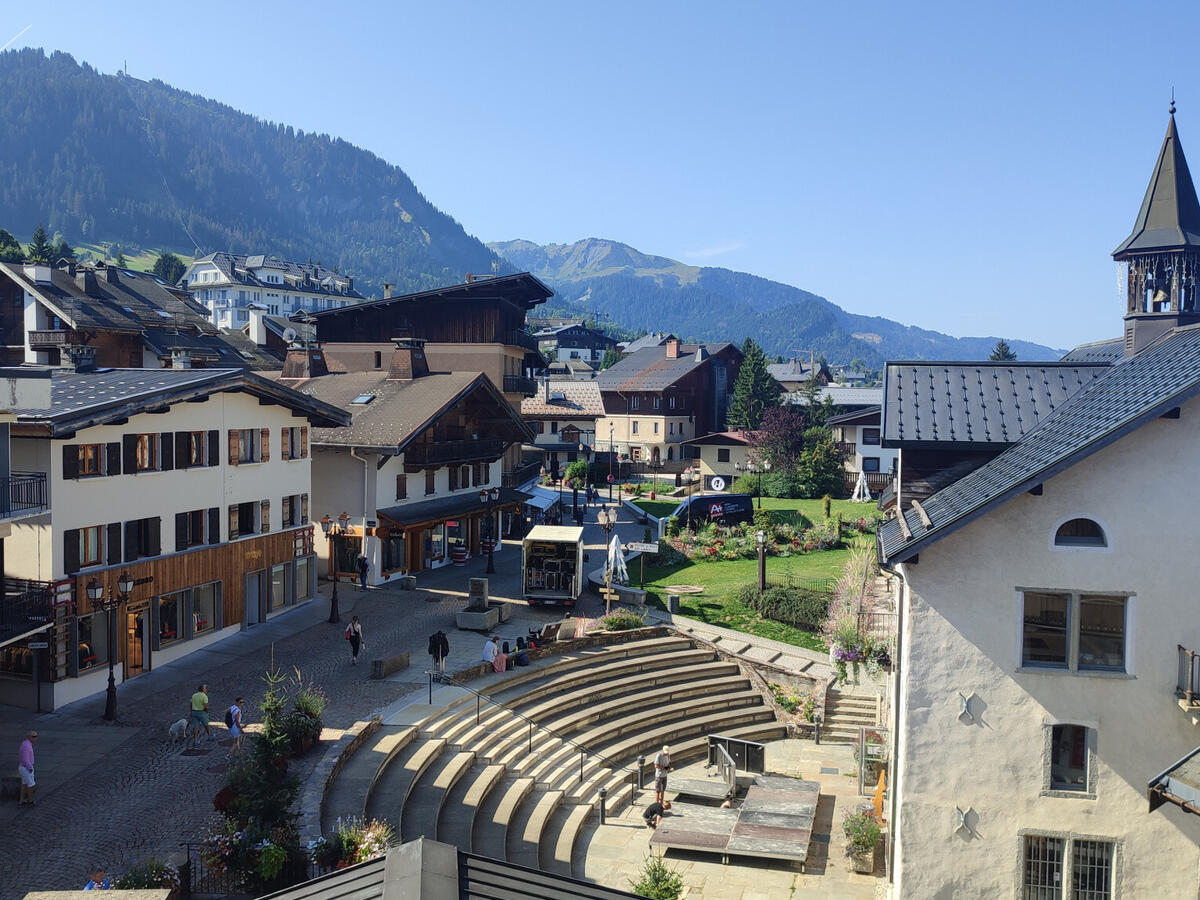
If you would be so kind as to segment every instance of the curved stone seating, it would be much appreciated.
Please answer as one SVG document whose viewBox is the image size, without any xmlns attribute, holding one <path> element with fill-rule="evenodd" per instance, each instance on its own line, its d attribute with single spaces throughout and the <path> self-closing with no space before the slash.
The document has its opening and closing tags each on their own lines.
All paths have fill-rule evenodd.
<svg viewBox="0 0 1200 900">
<path fill-rule="evenodd" d="M 608 811 L 615 812 L 634 797 L 637 756 L 651 758 L 663 743 L 670 743 L 676 765 L 705 755 L 710 732 L 765 741 L 785 734 L 773 711 L 734 662 L 724 661 L 709 648 L 695 649 L 690 639 L 669 636 L 635 639 L 623 644 L 582 649 L 529 671 L 517 670 L 491 685 L 489 696 L 503 707 L 465 695 L 413 726 L 385 728 L 348 761 L 331 788 L 321 814 L 323 825 L 340 815 L 365 814 L 392 822 L 404 842 L 423 836 L 455 844 L 468 852 L 567 875 L 573 872 L 572 857 L 580 837 L 596 826 L 599 790 L 606 789 Z"/>
</svg>

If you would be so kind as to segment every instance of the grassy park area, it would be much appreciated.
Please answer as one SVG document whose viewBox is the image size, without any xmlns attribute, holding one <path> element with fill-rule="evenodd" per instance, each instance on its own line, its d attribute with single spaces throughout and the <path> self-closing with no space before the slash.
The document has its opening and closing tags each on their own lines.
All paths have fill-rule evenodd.
<svg viewBox="0 0 1200 900">
<path fill-rule="evenodd" d="M 809 523 L 821 522 L 824 518 L 822 499 L 796 499 L 764 497 L 760 499 L 762 508 L 779 511 L 779 520 L 784 523 L 795 525 L 801 525 L 799 520 L 802 515 Z M 849 500 L 833 499 L 831 503 L 831 515 L 836 516 L 840 515 L 844 521 L 852 521 L 860 516 L 875 510 L 874 503 L 860 503 Z M 678 506 L 682 498 L 659 499 L 652 500 L 640 498 L 632 502 L 649 514 L 660 518 L 671 514 Z M 756 497 L 755 502 L 757 508 L 759 502 Z"/>
</svg>

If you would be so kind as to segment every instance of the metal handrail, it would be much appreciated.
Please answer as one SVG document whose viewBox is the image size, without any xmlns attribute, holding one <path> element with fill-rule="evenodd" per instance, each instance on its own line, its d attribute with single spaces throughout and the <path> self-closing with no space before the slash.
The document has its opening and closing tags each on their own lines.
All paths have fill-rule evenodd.
<svg viewBox="0 0 1200 900">
<path fill-rule="evenodd" d="M 1181 645 L 1177 645 L 1178 659 L 1179 664 L 1176 691 L 1177 696 L 1185 700 L 1189 706 L 1194 705 L 1196 692 L 1200 691 L 1200 653 L 1186 648 Z"/>
<path fill-rule="evenodd" d="M 477 725 L 480 718 L 480 699 L 484 700 L 529 723 L 530 727 L 529 740 L 529 749 L 532 754 L 532 729 L 536 727 L 569 745 L 577 748 L 584 756 L 593 755 L 607 764 L 613 769 L 629 773 L 637 777 L 639 773 L 638 769 L 619 764 L 599 752 L 589 749 L 552 729 L 536 722 L 527 716 L 453 678 L 442 673 L 426 670 L 425 674 L 429 677 L 429 702 L 432 707 L 433 686 L 435 679 L 441 683 L 448 683 L 475 694 L 477 701 Z M 580 770 L 580 780 L 583 781 L 583 759 L 581 759 Z"/>
</svg>

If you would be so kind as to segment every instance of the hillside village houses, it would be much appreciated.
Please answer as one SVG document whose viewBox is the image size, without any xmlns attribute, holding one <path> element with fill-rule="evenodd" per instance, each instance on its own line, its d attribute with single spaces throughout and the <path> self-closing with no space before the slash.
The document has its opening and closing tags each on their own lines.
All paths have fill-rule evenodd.
<svg viewBox="0 0 1200 900">
<path fill-rule="evenodd" d="M 882 437 L 899 445 L 898 517 L 882 527 L 877 542 L 883 567 L 899 575 L 899 650 L 892 678 L 892 874 L 898 896 L 1195 897 L 1200 850 L 1196 765 L 1199 626 L 1195 612 L 1194 494 L 1179 486 L 1200 442 L 1200 314 L 1195 277 L 1200 261 L 1200 207 L 1180 144 L 1172 107 L 1166 137 L 1132 233 L 1112 254 L 1126 271 L 1124 335 L 1078 349 L 1058 365 L 896 363 L 886 369 Z M 937 474 L 937 454 L 952 477 Z"/>
</svg>

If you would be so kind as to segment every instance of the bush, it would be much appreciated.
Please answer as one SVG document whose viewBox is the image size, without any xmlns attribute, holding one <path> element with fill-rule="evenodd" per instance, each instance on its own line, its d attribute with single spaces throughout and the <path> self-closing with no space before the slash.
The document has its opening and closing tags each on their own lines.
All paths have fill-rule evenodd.
<svg viewBox="0 0 1200 900">
<path fill-rule="evenodd" d="M 770 687 L 777 703 L 789 713 L 800 715 L 805 721 L 810 723 L 814 721 L 817 698 L 817 689 L 800 692 L 796 688 L 786 686 L 776 683 L 770 683 Z"/>
<path fill-rule="evenodd" d="M 870 812 L 852 812 L 847 810 L 843 820 L 843 830 L 847 841 L 846 848 L 848 854 L 855 854 L 872 852 L 878 844 L 882 834 L 879 824 Z"/>
<path fill-rule="evenodd" d="M 660 856 L 646 856 L 642 867 L 640 878 L 636 881 L 630 878 L 629 883 L 636 894 L 651 900 L 678 900 L 684 888 L 683 878 L 677 871 L 667 866 Z"/>
<path fill-rule="evenodd" d="M 806 588 L 781 585 L 770 585 L 760 596 L 756 584 L 751 583 L 739 588 L 738 599 L 765 618 L 793 625 L 806 630 L 816 631 L 826 617 L 832 596 L 825 592 Z"/>
<path fill-rule="evenodd" d="M 144 860 L 116 879 L 114 885 L 115 889 L 128 890 L 162 888 L 177 889 L 180 885 L 179 871 L 173 866 L 156 858 L 151 857 Z"/>
<path fill-rule="evenodd" d="M 620 608 L 611 612 L 600 619 L 600 623 L 606 631 L 618 631 L 645 627 L 645 613 L 624 608 Z"/>
<path fill-rule="evenodd" d="M 757 475 L 741 475 L 734 480 L 730 487 L 730 492 L 735 493 L 748 494 L 752 496 L 756 495 L 758 491 L 759 479 Z"/>
<path fill-rule="evenodd" d="M 339 819 L 333 832 L 327 837 L 322 837 L 309 846 L 309 857 L 320 866 L 329 869 L 348 867 L 383 855 L 396 839 L 395 831 L 389 823 L 374 819 L 366 820 L 356 817 Z"/>
</svg>

